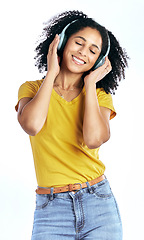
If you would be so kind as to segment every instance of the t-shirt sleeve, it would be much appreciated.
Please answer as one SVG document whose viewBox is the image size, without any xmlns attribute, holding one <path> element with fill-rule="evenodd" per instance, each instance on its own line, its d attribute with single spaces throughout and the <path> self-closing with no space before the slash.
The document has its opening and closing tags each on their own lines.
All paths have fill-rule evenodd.
<svg viewBox="0 0 144 240">
<path fill-rule="evenodd" d="M 40 80 L 36 81 L 27 81 L 21 85 L 18 91 L 18 101 L 15 107 L 16 112 L 18 109 L 18 105 L 20 100 L 25 97 L 34 98 L 34 97 L 38 91 L 42 82 L 43 81 Z"/>
<path fill-rule="evenodd" d="M 104 90 L 100 89 L 97 89 L 97 94 L 99 105 L 99 106 L 109 108 L 111 110 L 110 119 L 114 118 L 116 116 L 116 112 L 113 104 L 113 100 L 111 94 L 109 93 L 108 95 Z"/>
</svg>

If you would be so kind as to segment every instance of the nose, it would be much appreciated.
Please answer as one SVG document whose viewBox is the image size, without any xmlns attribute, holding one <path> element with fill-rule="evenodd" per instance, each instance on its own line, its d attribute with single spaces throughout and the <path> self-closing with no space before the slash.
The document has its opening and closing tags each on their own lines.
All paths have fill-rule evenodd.
<svg viewBox="0 0 144 240">
<path fill-rule="evenodd" d="M 81 47 L 83 48 L 79 49 L 79 51 L 78 51 L 80 55 L 85 56 L 87 56 L 87 51 L 86 47 Z"/>
</svg>

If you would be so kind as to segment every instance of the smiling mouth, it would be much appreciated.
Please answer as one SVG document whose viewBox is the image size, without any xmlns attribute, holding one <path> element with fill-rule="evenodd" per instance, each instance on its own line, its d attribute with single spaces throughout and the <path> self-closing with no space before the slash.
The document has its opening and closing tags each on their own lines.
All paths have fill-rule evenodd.
<svg viewBox="0 0 144 240">
<path fill-rule="evenodd" d="M 87 63 L 83 60 L 76 57 L 72 55 L 72 58 L 75 63 L 79 65 L 83 65 Z"/>
</svg>

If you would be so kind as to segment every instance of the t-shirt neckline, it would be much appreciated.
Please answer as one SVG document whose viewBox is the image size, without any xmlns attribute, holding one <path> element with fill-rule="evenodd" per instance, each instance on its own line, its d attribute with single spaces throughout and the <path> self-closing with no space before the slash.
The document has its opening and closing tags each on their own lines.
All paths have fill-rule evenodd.
<svg viewBox="0 0 144 240">
<path fill-rule="evenodd" d="M 53 87 L 52 91 L 52 95 L 54 95 L 59 102 L 60 100 L 60 102 L 68 105 L 69 104 L 70 105 L 78 101 L 82 94 L 85 93 L 85 86 L 84 86 L 81 91 L 78 95 L 78 96 L 73 99 L 70 101 L 68 101 L 61 97 L 54 89 Z"/>
</svg>

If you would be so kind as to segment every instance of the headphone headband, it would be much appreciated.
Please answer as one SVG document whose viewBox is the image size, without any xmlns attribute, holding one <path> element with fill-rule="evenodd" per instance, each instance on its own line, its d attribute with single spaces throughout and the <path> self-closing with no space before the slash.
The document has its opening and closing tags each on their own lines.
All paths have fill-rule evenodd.
<svg viewBox="0 0 144 240">
<path fill-rule="evenodd" d="M 68 27 L 73 23 L 79 20 L 77 18 L 75 21 L 74 19 L 71 23 L 67 24 L 59 35 L 60 41 L 57 49 L 60 50 L 61 50 L 62 46 L 65 44 L 63 44 L 65 37 L 65 33 Z"/>
</svg>

